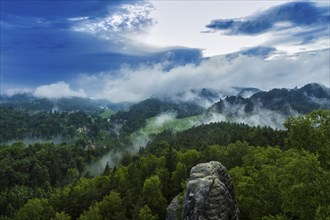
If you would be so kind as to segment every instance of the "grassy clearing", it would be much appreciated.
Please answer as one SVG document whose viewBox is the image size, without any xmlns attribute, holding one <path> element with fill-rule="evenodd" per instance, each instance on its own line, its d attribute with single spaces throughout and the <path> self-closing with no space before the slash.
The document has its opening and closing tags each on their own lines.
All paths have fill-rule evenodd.
<svg viewBox="0 0 330 220">
<path fill-rule="evenodd" d="M 103 118 L 108 118 L 112 115 L 116 113 L 116 112 L 110 109 L 104 109 L 106 110 L 99 115 Z"/>
<path fill-rule="evenodd" d="M 186 130 L 194 126 L 194 125 L 201 124 L 203 120 L 204 116 L 202 115 L 196 115 L 198 116 L 193 116 L 179 119 L 175 118 L 168 120 L 162 123 L 158 123 L 157 120 L 158 117 L 149 118 L 147 121 L 147 125 L 141 131 L 147 135 L 153 134 L 160 133 L 165 130 L 169 130 L 180 131 Z"/>
</svg>

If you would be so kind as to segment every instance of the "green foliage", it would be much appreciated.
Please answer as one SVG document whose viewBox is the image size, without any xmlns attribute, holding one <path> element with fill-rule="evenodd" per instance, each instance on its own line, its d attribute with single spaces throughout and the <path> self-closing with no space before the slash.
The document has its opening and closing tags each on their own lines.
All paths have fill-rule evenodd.
<svg viewBox="0 0 330 220">
<path fill-rule="evenodd" d="M 108 219 L 121 220 L 125 218 L 125 214 L 123 210 L 122 204 L 122 200 L 119 194 L 120 193 L 112 192 L 111 191 L 110 195 L 106 196 L 102 201 L 97 204 L 98 208 L 99 206 L 100 214 L 106 219 Z"/>
<path fill-rule="evenodd" d="M 0 201 L 0 209 L 2 214 L 9 216 L 14 216 L 17 210 L 18 209 L 24 205 L 28 200 L 37 197 L 45 197 L 46 193 L 44 189 L 28 187 L 23 185 L 17 185 L 10 188 L 1 188 Z"/>
<path fill-rule="evenodd" d="M 326 192 L 329 188 L 329 180 L 325 180 L 329 173 L 322 169 L 318 160 L 317 156 L 306 151 L 302 151 L 291 149 L 286 152 L 274 147 L 260 148 L 259 147 L 254 149 L 246 155 L 242 166 L 231 169 L 230 172 L 233 178 L 238 200 L 243 213 L 248 213 L 249 218 L 254 219 L 260 219 L 265 216 L 271 215 L 275 216 L 280 215 L 290 218 L 307 219 L 313 219 L 319 207 L 330 202 L 330 194 Z"/>
<path fill-rule="evenodd" d="M 315 219 L 322 220 L 330 220 L 330 205 L 324 204 L 324 206 L 323 207 L 319 207 L 317 210 L 316 214 Z"/>
<path fill-rule="evenodd" d="M 108 191 L 106 186 L 109 181 L 109 177 L 104 176 L 100 176 L 92 179 L 80 178 L 78 182 L 74 185 L 68 187 L 68 193 L 64 195 L 65 196 L 59 199 L 66 203 L 64 203 L 64 207 L 61 207 L 67 213 L 75 219 L 85 210 L 91 205 L 93 201 L 100 201 L 103 197 Z"/>
<path fill-rule="evenodd" d="M 42 199 L 37 198 L 29 200 L 22 208 L 21 208 L 17 214 L 17 218 L 21 220 L 28 220 L 32 219 L 39 220 L 46 220 L 50 219 L 55 215 L 55 211 L 54 210 L 49 204 L 47 199 Z"/>
<path fill-rule="evenodd" d="M 211 160 L 219 161 L 228 169 L 230 169 L 236 166 L 241 166 L 243 163 L 243 158 L 252 148 L 253 147 L 249 146 L 247 142 L 243 142 L 238 141 L 238 142 L 230 144 L 227 146 L 212 145 L 207 147 L 205 150 L 205 160 L 208 161 L 213 161 Z"/>
<path fill-rule="evenodd" d="M 170 147 L 169 145 L 168 150 L 165 156 L 166 163 L 166 167 L 169 172 L 172 173 L 174 171 L 176 164 L 176 154 L 173 149 L 171 145 Z"/>
<path fill-rule="evenodd" d="M 158 219 L 157 215 L 153 216 L 155 215 L 152 215 L 150 208 L 146 205 L 140 209 L 139 214 L 139 220 L 156 220 Z"/>
<path fill-rule="evenodd" d="M 330 110 L 318 110 L 308 114 L 304 116 L 299 116 L 296 118 L 290 118 L 286 121 L 284 125 L 288 130 L 288 136 L 286 140 L 287 145 L 291 148 L 295 148 L 308 150 L 311 152 L 315 152 L 320 154 L 320 158 L 321 162 L 324 167 L 330 168 Z"/>
<path fill-rule="evenodd" d="M 205 125 L 197 126 L 179 133 L 165 132 L 155 135 L 154 141 L 147 145 L 147 150 L 151 152 L 158 152 L 154 149 L 158 148 L 157 144 L 162 141 L 166 141 L 169 145 L 181 150 L 198 149 L 196 150 L 203 151 L 208 145 L 218 145 L 222 146 L 237 142 L 237 141 L 246 142 L 253 146 L 280 146 L 284 147 L 284 139 L 286 136 L 286 131 L 276 130 L 269 127 L 253 127 L 243 124 L 224 122 L 220 122 L 218 123 L 213 123 Z"/>
<path fill-rule="evenodd" d="M 171 187 L 171 195 L 174 196 L 175 196 L 183 190 L 182 186 L 185 185 L 185 182 L 188 177 L 188 173 L 187 166 L 184 164 L 180 162 L 178 164 L 177 162 L 176 168 L 172 175 L 171 180 L 170 189 Z"/>
<path fill-rule="evenodd" d="M 61 139 L 65 141 L 71 141 L 77 138 L 85 137 L 98 142 L 105 142 L 110 139 L 103 135 L 105 134 L 115 140 L 116 136 L 112 130 L 111 131 L 112 125 L 106 120 L 97 115 L 89 115 L 81 111 L 72 113 L 62 112 L 63 113 L 53 112 L 40 112 L 33 114 L 29 112 L 0 106 L 0 143 L 4 143 L 11 140 L 24 139 L 34 139 L 41 138 L 46 140 Z"/>
<path fill-rule="evenodd" d="M 142 195 L 145 203 L 151 209 L 152 213 L 156 213 L 159 215 L 160 219 L 164 219 L 165 217 L 165 211 L 167 206 L 167 202 L 163 195 L 161 191 L 162 186 L 159 178 L 157 175 L 153 176 L 152 176 L 145 180 L 143 187 Z"/>
<path fill-rule="evenodd" d="M 123 124 L 122 131 L 128 134 L 130 134 L 145 126 L 148 118 L 154 117 L 163 112 L 173 111 L 177 112 L 178 118 L 182 118 L 201 114 L 203 111 L 202 107 L 195 104 L 186 103 L 182 103 L 178 104 L 173 102 L 166 101 L 162 101 L 158 99 L 152 98 L 153 99 L 148 99 L 131 106 L 129 111 L 120 111 L 111 117 L 111 122 L 119 123 Z"/>
<path fill-rule="evenodd" d="M 108 162 L 107 162 L 106 166 L 102 174 L 103 175 L 110 175 L 111 173 L 112 172 Z"/>
<path fill-rule="evenodd" d="M 99 115 L 104 119 L 110 118 L 110 116 L 114 115 L 116 112 L 110 109 L 106 109 Z"/>
<path fill-rule="evenodd" d="M 62 211 L 63 212 L 58 213 L 57 211 L 54 218 L 51 219 L 54 220 L 71 220 L 71 217 L 69 215 Z"/>
<path fill-rule="evenodd" d="M 303 219 L 327 219 L 329 215 L 330 193 L 330 176 L 329 167 L 324 165 L 329 151 L 325 144 L 329 143 L 329 117 L 327 111 L 317 111 L 303 117 L 287 120 L 288 131 L 280 131 L 269 128 L 251 127 L 241 124 L 217 123 L 196 127 L 180 133 L 164 132 L 154 136 L 148 146 L 136 155 L 124 154 L 122 162 L 115 167 L 107 166 L 102 176 L 92 178 L 85 175 L 87 165 L 107 151 L 84 149 L 89 140 L 86 136 L 81 136 L 76 144 L 35 144 L 28 146 L 18 143 L 0 148 L 0 200 L 1 220 L 10 217 L 20 219 L 158 219 L 164 219 L 168 202 L 185 189 L 190 169 L 198 163 L 214 160 L 219 161 L 226 166 L 232 176 L 241 213 L 241 219 L 262 219 L 266 220 Z M 86 123 L 84 114 L 79 113 L 70 118 L 73 128 Z M 97 125 L 92 135 L 100 135 L 104 129 L 98 130 Z M 99 119 L 86 117 L 92 123 L 102 123 Z M 284 138 L 288 139 L 284 147 Z M 300 138 L 315 139 L 311 141 Z M 305 132 L 302 137 L 299 132 Z"/>
<path fill-rule="evenodd" d="M 122 201 L 121 197 L 120 197 L 119 193 L 113 192 L 111 192 L 111 193 L 103 198 L 103 200 L 97 203 L 93 206 L 86 212 L 85 212 L 80 216 L 79 220 L 86 219 L 107 219 L 120 220 L 125 219 L 125 214 L 123 210 Z"/>
<path fill-rule="evenodd" d="M 270 215 L 272 216 L 263 217 L 262 220 L 286 220 L 289 218 L 286 218 L 286 217 L 282 215 L 278 215 L 274 216 Z"/>
<path fill-rule="evenodd" d="M 12 217 L 15 211 L 15 210 L 19 208 L 31 198 L 38 197 L 44 197 L 49 190 L 53 187 L 61 186 L 73 182 L 81 176 L 84 172 L 88 163 L 92 162 L 95 157 L 93 151 L 88 151 L 68 145 L 40 144 L 36 144 L 26 147 L 19 143 L 11 146 L 4 147 L 0 149 L 0 204 L 2 212 Z"/>
<path fill-rule="evenodd" d="M 63 144 L 57 145 L 48 143 L 44 144 L 34 144 L 27 147 L 20 143 L 0 148 L 0 203 L 1 213 L 5 214 L 12 217 L 18 209 L 26 203 L 29 199 L 37 197 L 46 197 L 48 191 L 52 191 L 52 187 L 60 187 L 68 184 L 72 184 L 84 175 L 86 171 L 87 165 L 97 159 L 97 152 L 80 148 L 75 146 Z M 67 197 L 63 197 L 66 199 L 55 203 L 61 204 L 65 204 Z M 76 197 L 80 194 L 73 190 L 77 189 L 73 187 L 72 192 Z M 83 183 L 84 179 L 79 180 Z M 56 209 L 56 211 L 64 209 Z M 71 207 L 68 204 L 68 209 Z M 89 204 L 88 202 L 87 209 Z"/>
<path fill-rule="evenodd" d="M 102 216 L 99 213 L 99 208 L 95 206 L 94 207 L 90 207 L 90 209 L 89 210 L 84 212 L 78 219 L 81 220 L 92 220 L 90 219 L 97 220 L 103 220 Z"/>
<path fill-rule="evenodd" d="M 96 152 L 94 151 L 88 151 L 68 145 L 56 145 L 48 143 L 44 144 L 34 144 L 27 147 L 19 146 L 15 145 L 6 147 L 0 149 L 0 184 L 1 188 L 11 187 L 17 185 L 23 185 L 33 187 L 47 187 L 49 184 L 53 186 L 60 185 L 70 182 L 79 177 L 81 173 L 85 170 L 87 164 L 91 162 Z"/>
</svg>

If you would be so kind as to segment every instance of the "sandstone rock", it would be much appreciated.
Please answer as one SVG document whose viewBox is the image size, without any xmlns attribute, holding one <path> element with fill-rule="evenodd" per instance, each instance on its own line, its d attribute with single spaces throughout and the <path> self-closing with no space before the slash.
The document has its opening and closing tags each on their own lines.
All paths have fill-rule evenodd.
<svg viewBox="0 0 330 220">
<path fill-rule="evenodd" d="M 231 178 L 226 169 L 220 162 L 212 161 L 208 163 L 202 163 L 197 165 L 191 169 L 189 183 L 188 181 L 187 189 L 184 200 L 183 220 L 211 220 L 215 219 L 222 220 L 233 220 L 238 219 L 239 212 L 235 196 L 233 184 Z"/>
<path fill-rule="evenodd" d="M 181 218 L 177 218 L 178 214 L 178 209 L 179 211 L 181 207 L 182 209 L 182 204 L 180 204 L 179 199 L 179 195 L 175 197 L 171 202 L 167 208 L 167 211 L 166 220 L 178 220 Z M 179 215 L 180 217 L 180 214 Z"/>
</svg>

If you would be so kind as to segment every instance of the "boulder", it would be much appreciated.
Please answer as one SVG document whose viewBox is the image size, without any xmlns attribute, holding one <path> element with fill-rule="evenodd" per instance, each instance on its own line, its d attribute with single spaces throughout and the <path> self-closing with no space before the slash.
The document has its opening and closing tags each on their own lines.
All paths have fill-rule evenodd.
<svg viewBox="0 0 330 220">
<path fill-rule="evenodd" d="M 190 177 L 184 197 L 182 219 L 187 220 L 238 220 L 239 210 L 235 196 L 233 184 L 231 178 L 226 169 L 220 162 L 212 161 L 207 163 L 201 163 L 192 168 L 190 172 Z M 168 207 L 167 218 L 169 220 L 175 220 L 179 219 L 172 213 L 177 213 L 178 205 L 178 201 L 176 197 Z"/>
</svg>

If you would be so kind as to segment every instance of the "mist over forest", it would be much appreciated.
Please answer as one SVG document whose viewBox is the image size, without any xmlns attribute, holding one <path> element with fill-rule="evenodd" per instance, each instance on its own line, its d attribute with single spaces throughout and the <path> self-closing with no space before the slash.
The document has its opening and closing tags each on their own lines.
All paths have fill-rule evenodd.
<svg viewBox="0 0 330 220">
<path fill-rule="evenodd" d="M 40 1 L 0 0 L 0 220 L 170 220 L 330 220 L 330 49 L 329 40 L 330 6 L 328 1 L 309 0 L 297 1 L 245 1 L 157 1 L 153 0 L 123 1 L 92 0 L 88 1 L 44 0 Z"/>
</svg>

